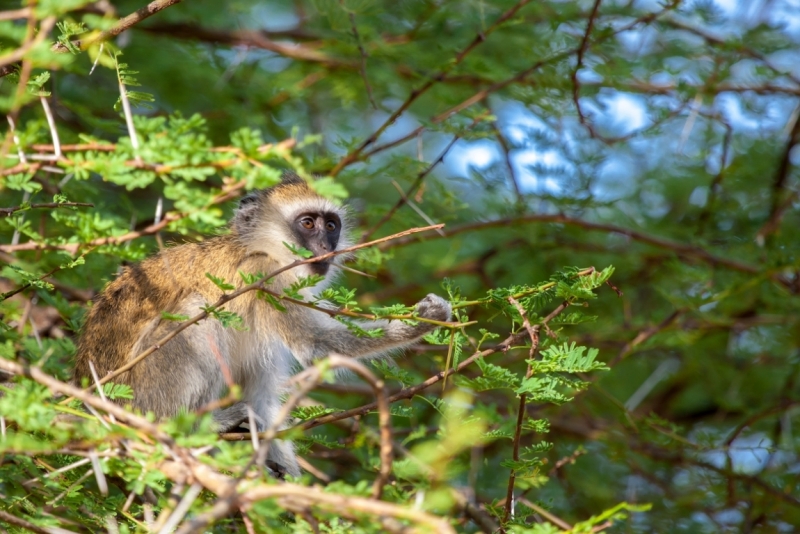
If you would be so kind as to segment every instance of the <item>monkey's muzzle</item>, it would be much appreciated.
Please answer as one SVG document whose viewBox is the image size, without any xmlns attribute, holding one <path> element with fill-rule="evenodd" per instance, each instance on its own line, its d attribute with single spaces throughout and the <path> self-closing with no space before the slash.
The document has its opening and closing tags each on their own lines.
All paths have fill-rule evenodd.
<svg viewBox="0 0 800 534">
<path fill-rule="evenodd" d="M 313 273 L 315 274 L 324 276 L 328 273 L 331 263 L 330 261 L 321 261 L 319 262 L 309 263 L 308 265 Z"/>
</svg>

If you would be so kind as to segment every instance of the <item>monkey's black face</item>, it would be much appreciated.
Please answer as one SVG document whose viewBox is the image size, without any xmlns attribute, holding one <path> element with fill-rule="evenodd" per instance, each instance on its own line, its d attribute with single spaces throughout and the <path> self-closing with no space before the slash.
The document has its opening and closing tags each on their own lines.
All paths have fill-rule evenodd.
<svg viewBox="0 0 800 534">
<path fill-rule="evenodd" d="M 337 214 L 330 212 L 305 212 L 298 215 L 295 219 L 292 230 L 301 246 L 311 251 L 317 257 L 335 251 L 338 244 L 341 231 L 341 220 Z M 317 274 L 324 275 L 328 272 L 332 258 L 326 261 L 308 264 L 312 271 Z"/>
</svg>

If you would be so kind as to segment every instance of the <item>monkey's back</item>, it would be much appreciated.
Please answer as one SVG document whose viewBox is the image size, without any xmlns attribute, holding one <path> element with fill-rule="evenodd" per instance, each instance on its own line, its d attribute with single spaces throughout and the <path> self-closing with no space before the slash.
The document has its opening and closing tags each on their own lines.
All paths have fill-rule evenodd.
<svg viewBox="0 0 800 534">
<path fill-rule="evenodd" d="M 238 278 L 237 267 L 246 256 L 246 252 L 233 235 L 213 237 L 200 243 L 185 244 L 168 248 L 138 264 L 125 268 L 121 275 L 109 284 L 96 299 L 88 314 L 78 342 L 75 360 L 74 380 L 78 383 L 84 378 L 91 380 L 90 360 L 101 378 L 122 366 L 148 347 L 142 345 L 141 341 L 175 327 L 178 323 L 160 318 L 162 312 L 184 313 L 187 302 L 200 299 L 211 304 L 219 297 L 220 291 L 204 274 L 209 273 L 230 281 Z M 115 378 L 113 382 L 130 384 L 135 390 L 148 388 L 153 379 L 152 365 L 146 365 L 149 359 L 163 359 L 153 355 L 129 371 Z M 149 406 L 144 392 L 136 397 L 135 406 L 160 412 L 155 406 Z M 170 348 L 170 354 L 189 349 L 180 346 L 182 340 L 174 339 L 175 346 Z M 200 311 L 194 308 L 192 315 Z"/>
</svg>

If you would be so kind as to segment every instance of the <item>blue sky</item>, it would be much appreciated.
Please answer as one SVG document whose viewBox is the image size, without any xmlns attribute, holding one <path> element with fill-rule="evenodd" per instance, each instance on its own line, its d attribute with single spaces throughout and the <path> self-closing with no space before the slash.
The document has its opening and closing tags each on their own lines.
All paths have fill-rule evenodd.
<svg viewBox="0 0 800 534">
<path fill-rule="evenodd" d="M 559 138 L 560 143 L 570 146 L 579 125 L 572 118 L 560 123 L 545 120 L 523 106 L 512 102 L 496 104 L 499 125 L 506 137 L 519 148 L 512 151 L 511 161 L 522 188 L 527 191 L 558 194 L 563 187 L 557 178 L 541 175 L 530 168 L 531 164 L 569 168 L 570 164 L 555 147 L 543 147 L 524 142 L 532 131 Z M 761 23 L 778 26 L 794 41 L 800 43 L 800 0 L 703 0 L 717 6 L 722 17 L 719 24 L 708 26 L 706 30 L 719 36 L 739 35 L 749 27 Z M 642 95 L 604 90 L 594 99 L 581 98 L 583 111 L 605 132 L 617 136 L 624 136 L 651 125 L 651 118 L 647 106 L 659 105 L 676 106 L 679 101 L 667 98 L 649 99 Z M 705 102 L 702 109 L 720 112 L 736 131 L 775 131 L 784 128 L 796 104 L 790 99 L 778 97 L 756 97 L 766 105 L 761 113 L 746 112 L 741 94 L 721 93 L 712 103 Z M 504 160 L 499 143 L 487 139 L 473 142 L 459 141 L 444 160 L 448 175 L 468 176 L 471 168 L 481 170 Z M 690 148 L 692 134 L 701 120 L 689 108 L 670 122 L 667 144 L 672 151 L 685 152 Z M 622 150 L 609 149 L 601 174 L 613 175 L 618 184 L 607 184 L 612 190 L 624 185 L 619 178 L 632 164 L 625 152 L 637 144 L 633 142 Z M 652 28 L 623 33 L 619 40 L 633 52 L 649 46 Z M 776 67 L 789 69 L 800 76 L 800 63 L 794 54 L 773 54 L 769 59 Z M 755 61 L 741 61 L 731 75 L 743 81 L 752 80 Z M 680 76 L 691 81 L 693 64 L 680 65 L 681 58 L 674 59 L 684 72 Z M 580 79 L 585 82 L 597 80 L 597 75 L 587 69 L 580 73 Z M 638 2 L 638 8 L 658 9 L 658 3 L 653 1 Z M 667 74 L 649 80 L 653 82 L 668 82 Z M 688 21 L 699 26 L 702 21 Z"/>
</svg>

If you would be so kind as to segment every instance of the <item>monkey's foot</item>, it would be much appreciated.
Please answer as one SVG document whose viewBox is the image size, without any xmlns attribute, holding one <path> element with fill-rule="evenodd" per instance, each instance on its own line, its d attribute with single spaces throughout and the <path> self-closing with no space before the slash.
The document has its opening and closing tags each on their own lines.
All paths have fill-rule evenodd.
<svg viewBox="0 0 800 534">
<path fill-rule="evenodd" d="M 420 317 L 440 321 L 448 321 L 452 315 L 452 309 L 448 301 L 436 295 L 431 293 L 419 302 L 416 305 L 417 312 Z"/>
</svg>

